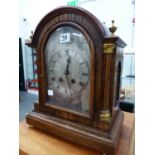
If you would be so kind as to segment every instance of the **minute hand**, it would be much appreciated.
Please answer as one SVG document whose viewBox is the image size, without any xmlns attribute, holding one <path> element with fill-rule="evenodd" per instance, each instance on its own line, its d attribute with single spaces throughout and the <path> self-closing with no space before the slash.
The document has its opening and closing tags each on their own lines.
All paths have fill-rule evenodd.
<svg viewBox="0 0 155 155">
<path fill-rule="evenodd" d="M 71 97 L 72 102 L 73 101 L 72 96 L 72 94 L 69 82 L 68 78 L 69 72 L 69 65 L 71 62 L 70 55 L 67 60 L 67 64 L 66 69 L 64 73 L 66 77 L 67 82 L 69 89 Z"/>
<path fill-rule="evenodd" d="M 68 78 L 68 75 L 65 74 L 65 75 L 67 82 L 70 93 L 71 97 L 72 102 L 73 100 L 72 94 L 71 90 Z"/>
</svg>

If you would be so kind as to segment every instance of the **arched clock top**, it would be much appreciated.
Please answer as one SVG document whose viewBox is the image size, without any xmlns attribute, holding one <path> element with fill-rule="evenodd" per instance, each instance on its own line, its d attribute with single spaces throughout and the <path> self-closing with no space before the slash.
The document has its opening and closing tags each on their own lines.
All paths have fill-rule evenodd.
<svg viewBox="0 0 155 155">
<path fill-rule="evenodd" d="M 42 18 L 35 30 L 32 40 L 31 44 L 29 44 L 30 47 L 37 48 L 38 42 L 40 38 L 42 33 L 47 33 L 51 26 L 54 26 L 55 24 L 67 21 L 67 22 L 71 22 L 75 23 L 84 28 L 91 37 L 94 38 L 94 41 L 97 40 L 103 41 L 105 36 L 106 36 L 109 34 L 105 28 L 105 26 L 92 14 L 88 11 L 82 8 L 76 7 L 64 6 L 66 7 L 61 7 L 57 8 L 50 12 Z M 95 30 L 94 28 L 95 26 Z"/>
</svg>

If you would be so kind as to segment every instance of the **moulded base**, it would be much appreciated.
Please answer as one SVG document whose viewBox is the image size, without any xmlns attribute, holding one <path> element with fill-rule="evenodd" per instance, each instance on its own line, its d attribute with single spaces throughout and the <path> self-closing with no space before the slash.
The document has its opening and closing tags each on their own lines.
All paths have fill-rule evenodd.
<svg viewBox="0 0 155 155">
<path fill-rule="evenodd" d="M 114 155 L 115 153 L 116 148 L 120 133 L 123 119 L 123 113 L 119 110 L 116 116 L 115 120 L 109 133 L 90 127 L 86 126 L 76 123 L 59 118 L 51 116 L 38 112 L 32 112 L 27 115 L 26 118 L 27 123 L 37 128 L 52 134 L 62 137 L 66 139 L 83 145 L 87 147 L 92 148 L 101 152 L 103 152 L 103 155 Z"/>
</svg>

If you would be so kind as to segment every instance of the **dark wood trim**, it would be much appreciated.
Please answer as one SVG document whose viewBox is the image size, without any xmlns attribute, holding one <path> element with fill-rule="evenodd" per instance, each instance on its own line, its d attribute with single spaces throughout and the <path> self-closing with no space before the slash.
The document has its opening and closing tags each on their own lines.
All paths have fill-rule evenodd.
<svg viewBox="0 0 155 155">
<path fill-rule="evenodd" d="M 119 46 L 123 48 L 127 45 L 120 37 L 116 36 L 105 36 L 104 41 L 107 43 L 114 43 Z"/>
<path fill-rule="evenodd" d="M 67 109 L 63 107 L 55 106 L 56 105 L 46 103 L 46 105 L 45 103 L 46 107 L 50 109 L 51 108 L 55 110 L 61 112 L 59 111 L 72 114 L 78 116 L 88 119 L 91 119 L 90 115 L 75 111 L 73 111 L 69 109 Z"/>
<path fill-rule="evenodd" d="M 31 45 L 31 47 L 37 47 L 38 41 L 39 38 L 43 27 L 50 21 L 54 19 L 56 17 L 63 17 L 60 15 L 64 15 L 66 16 L 62 18 L 66 18 L 66 20 L 74 21 L 74 15 L 77 15 L 81 17 L 82 18 L 79 18 L 75 19 L 79 21 L 79 23 L 90 21 L 89 22 L 95 27 L 96 27 L 97 32 L 100 36 L 103 39 L 105 35 L 105 32 L 102 25 L 98 19 L 92 14 L 91 13 L 84 9 L 79 7 L 74 7 L 66 6 L 64 7 L 60 7 L 53 10 L 43 17 L 41 21 L 39 23 L 34 33 L 34 36 Z M 84 21 L 84 18 L 89 19 L 86 21 Z M 58 21 L 62 19 L 58 18 L 57 18 Z"/>
</svg>

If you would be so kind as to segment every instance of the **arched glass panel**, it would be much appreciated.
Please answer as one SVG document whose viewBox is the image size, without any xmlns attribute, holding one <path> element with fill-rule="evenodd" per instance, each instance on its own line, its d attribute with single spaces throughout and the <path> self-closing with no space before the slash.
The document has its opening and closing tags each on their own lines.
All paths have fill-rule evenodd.
<svg viewBox="0 0 155 155">
<path fill-rule="evenodd" d="M 48 85 L 48 103 L 75 111 L 84 113 L 89 114 L 89 108 L 90 86 L 90 51 L 88 43 L 84 35 L 77 29 L 71 26 L 64 26 L 56 29 L 49 37 L 47 43 L 45 47 L 45 60 Z"/>
</svg>

